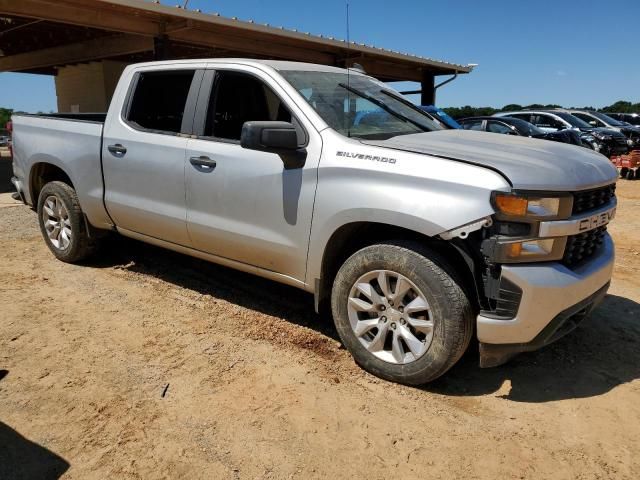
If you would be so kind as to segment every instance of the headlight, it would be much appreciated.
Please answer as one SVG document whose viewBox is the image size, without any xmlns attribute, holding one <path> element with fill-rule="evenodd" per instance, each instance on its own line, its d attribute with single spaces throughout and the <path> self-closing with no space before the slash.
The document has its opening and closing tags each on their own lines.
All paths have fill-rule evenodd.
<svg viewBox="0 0 640 480">
<path fill-rule="evenodd" d="M 525 257 L 529 257 L 546 256 L 552 252 L 554 247 L 555 239 L 541 239 L 539 240 L 531 240 L 523 242 L 517 242 L 505 244 L 505 255 L 511 259 L 517 259 Z"/>
<path fill-rule="evenodd" d="M 558 238 L 537 239 L 533 239 L 518 241 L 509 241 L 504 238 L 492 241 L 492 245 L 485 245 L 484 250 L 494 263 L 519 263 L 541 261 L 549 261 L 558 260 L 563 257 L 566 244 L 566 237 L 556 237 Z"/>
<path fill-rule="evenodd" d="M 591 134 L 595 137 L 600 140 L 611 140 L 613 137 L 611 135 L 601 132 L 591 132 Z"/>
<path fill-rule="evenodd" d="M 569 218 L 573 201 L 572 196 L 568 195 L 553 197 L 544 197 L 531 193 L 516 193 L 494 192 L 492 196 L 492 203 L 499 217 L 509 219 L 538 219 Z"/>
</svg>

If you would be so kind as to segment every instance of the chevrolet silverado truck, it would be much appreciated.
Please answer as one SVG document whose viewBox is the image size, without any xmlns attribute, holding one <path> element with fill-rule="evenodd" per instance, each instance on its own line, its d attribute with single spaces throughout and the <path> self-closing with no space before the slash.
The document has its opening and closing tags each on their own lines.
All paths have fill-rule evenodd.
<svg viewBox="0 0 640 480">
<path fill-rule="evenodd" d="M 585 148 L 533 139 L 448 129 L 382 82 L 357 71 L 303 63 L 230 59 L 153 62 L 126 67 L 106 114 L 13 115 L 14 184 L 22 200 L 35 209 L 44 240 L 55 257 L 64 262 L 82 262 L 113 232 L 284 283 L 313 293 L 317 310 L 331 314 L 340 338 L 358 364 L 379 377 L 407 384 L 424 384 L 442 375 L 459 360 L 475 334 L 479 340 L 480 366 L 498 366 L 517 353 L 540 348 L 570 331 L 597 306 L 609 287 L 615 251 L 606 227 L 616 211 L 616 170 L 605 157 Z"/>
</svg>

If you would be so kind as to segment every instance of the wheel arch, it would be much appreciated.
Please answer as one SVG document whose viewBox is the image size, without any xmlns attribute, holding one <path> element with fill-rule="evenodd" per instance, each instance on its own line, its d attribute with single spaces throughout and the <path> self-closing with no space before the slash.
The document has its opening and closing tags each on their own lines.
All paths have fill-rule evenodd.
<svg viewBox="0 0 640 480">
<path fill-rule="evenodd" d="M 346 259 L 362 248 L 379 243 L 404 241 L 424 246 L 435 251 L 445 258 L 455 270 L 469 294 L 472 303 L 477 299 L 474 272 L 474 266 L 469 264 L 469 258 L 463 255 L 460 248 L 455 246 L 452 242 L 443 240 L 405 227 L 387 223 L 364 221 L 357 221 L 344 224 L 335 230 L 329 238 L 322 253 L 321 265 L 318 274 L 314 274 L 314 293 L 316 310 L 320 312 L 327 308 L 334 279 L 340 267 Z"/>
<path fill-rule="evenodd" d="M 45 160 L 35 162 L 30 169 L 29 178 L 29 193 L 32 205 L 35 209 L 37 207 L 38 197 L 43 186 L 52 181 L 60 181 L 65 183 L 75 189 L 73 182 L 71 178 L 64 169 L 53 161 L 49 160 Z"/>
</svg>

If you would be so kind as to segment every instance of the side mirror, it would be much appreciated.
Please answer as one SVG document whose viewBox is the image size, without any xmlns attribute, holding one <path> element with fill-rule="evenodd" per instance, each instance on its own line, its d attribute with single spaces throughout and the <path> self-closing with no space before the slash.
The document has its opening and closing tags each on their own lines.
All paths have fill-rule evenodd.
<svg viewBox="0 0 640 480">
<path fill-rule="evenodd" d="M 244 123 L 241 134 L 241 146 L 246 149 L 278 153 L 291 153 L 299 149 L 297 132 L 293 124 L 287 122 L 271 121 L 250 121 Z"/>
</svg>

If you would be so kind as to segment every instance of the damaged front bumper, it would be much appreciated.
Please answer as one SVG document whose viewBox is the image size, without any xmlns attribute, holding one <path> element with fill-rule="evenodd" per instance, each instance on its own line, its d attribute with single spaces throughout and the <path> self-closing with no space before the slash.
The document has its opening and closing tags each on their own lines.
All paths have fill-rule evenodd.
<svg viewBox="0 0 640 480">
<path fill-rule="evenodd" d="M 501 365 L 518 353 L 538 349 L 558 339 L 570 331 L 596 307 L 606 294 L 612 274 L 615 253 L 612 238 L 607 233 L 600 253 L 578 268 L 570 269 L 558 262 L 511 265 L 502 265 L 502 277 L 518 287 L 523 291 L 515 318 L 504 319 L 481 314 L 477 316 L 478 337 L 480 344 L 480 367 L 489 367 Z"/>
</svg>

